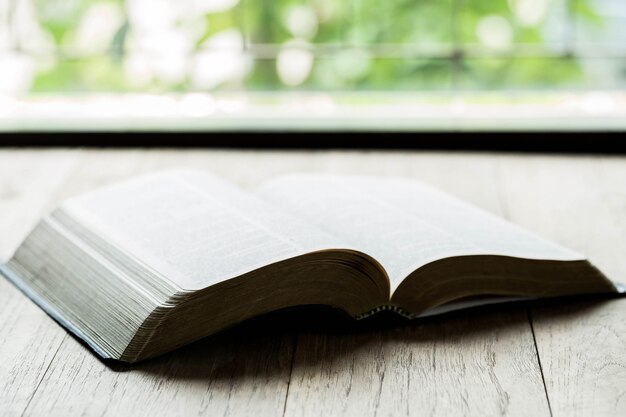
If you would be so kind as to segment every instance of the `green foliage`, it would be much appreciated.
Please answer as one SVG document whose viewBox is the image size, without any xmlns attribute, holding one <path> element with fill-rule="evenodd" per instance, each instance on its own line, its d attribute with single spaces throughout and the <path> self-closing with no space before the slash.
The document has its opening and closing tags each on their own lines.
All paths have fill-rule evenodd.
<svg viewBox="0 0 626 417">
<path fill-rule="evenodd" d="M 52 93 L 60 91 L 68 93 L 97 92 L 124 92 L 127 88 L 122 71 L 118 63 L 111 59 L 107 56 L 103 55 L 86 59 L 74 60 L 59 60 L 50 70 L 41 72 L 34 82 L 33 91 L 39 92 Z"/>
<path fill-rule="evenodd" d="M 603 21 L 594 10 L 592 0 L 547 0 L 546 15 L 532 25 L 521 21 L 515 10 L 516 0 L 246 0 L 229 9 L 197 16 L 201 30 L 194 32 L 188 58 L 189 69 L 196 63 L 195 57 L 212 37 L 229 30 L 239 31 L 245 43 L 243 52 L 250 60 L 243 80 L 222 81 L 210 89 L 241 88 L 252 90 L 284 90 L 293 89 L 316 90 L 445 90 L 453 88 L 485 89 L 570 87 L 584 77 L 579 61 L 570 56 L 549 56 L 553 49 L 545 35 L 547 26 L 557 19 L 581 19 L 600 26 Z M 153 91 L 185 91 L 208 88 L 196 86 L 191 69 L 178 78 L 151 74 L 143 84 L 130 80 L 125 66 L 134 51 L 128 48 L 135 29 L 126 17 L 115 31 L 106 50 L 96 50 L 73 54 L 78 26 L 88 10 L 103 0 L 35 0 L 36 16 L 41 29 L 53 40 L 58 58 L 41 66 L 32 88 L 33 92 Z M 281 45 L 299 37 L 315 55 L 308 76 L 296 87 L 285 85 L 277 68 Z M 309 33 L 303 35 L 297 26 L 303 15 L 314 20 Z M 522 56 L 518 45 L 534 47 L 545 52 L 536 56 Z M 184 31 L 191 23 L 187 16 L 175 24 L 176 30 Z M 124 9 L 124 0 L 108 0 Z M 496 16 L 489 22 L 484 18 Z M 488 24 L 499 30 L 494 32 Z"/>
</svg>

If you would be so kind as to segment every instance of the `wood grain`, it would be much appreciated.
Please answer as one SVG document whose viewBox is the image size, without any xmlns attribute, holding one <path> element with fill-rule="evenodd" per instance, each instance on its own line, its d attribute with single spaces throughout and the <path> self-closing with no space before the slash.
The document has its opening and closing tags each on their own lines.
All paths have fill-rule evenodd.
<svg viewBox="0 0 626 417">
<path fill-rule="evenodd" d="M 622 260 L 626 250 L 626 159 L 617 157 L 609 158 L 553 157 L 534 158 L 530 161 L 520 158 L 507 157 L 502 163 L 502 176 L 511 217 L 514 221 L 584 253 L 614 280 L 626 282 L 626 264 Z M 533 309 L 532 316 L 537 345 L 553 416 L 626 416 L 626 299 L 609 301 L 582 301 L 562 303 Z"/>
<path fill-rule="evenodd" d="M 427 415 L 431 416 L 464 415 L 480 416 L 517 415 L 549 415 L 548 408 L 525 312 L 519 309 L 511 312 L 472 312 L 432 319 L 391 330 L 354 335 L 305 334 L 299 337 L 287 402 L 286 415 L 391 415 L 396 416 Z"/>
<path fill-rule="evenodd" d="M 39 309 L 7 281 L 0 279 L 0 415 L 19 415 L 30 401 L 66 334 Z M 76 162 L 76 152 L 52 152 L 11 151 L 0 153 L 0 237 L 0 257 L 5 260 L 36 223 L 51 200 L 70 174 Z"/>
<path fill-rule="evenodd" d="M 293 339 L 282 334 L 260 334 L 249 328 L 247 332 L 239 330 L 209 338 L 152 361 L 132 366 L 122 366 L 102 363 L 74 340 L 64 343 L 61 353 L 54 358 L 47 373 L 29 406 L 23 416 L 62 416 L 75 415 L 98 416 L 136 416 L 243 415 L 279 415 L 283 409 L 287 390 L 292 353 Z"/>
</svg>

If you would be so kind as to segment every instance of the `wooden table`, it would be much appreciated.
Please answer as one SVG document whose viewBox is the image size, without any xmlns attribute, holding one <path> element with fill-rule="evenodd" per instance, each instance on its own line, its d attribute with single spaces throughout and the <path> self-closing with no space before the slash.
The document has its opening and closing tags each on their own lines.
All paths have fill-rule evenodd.
<svg viewBox="0 0 626 417">
<path fill-rule="evenodd" d="M 389 415 L 433 415 L 626 416 L 626 299 L 559 302 L 552 305 L 506 307 L 466 312 L 389 328 L 343 333 L 317 330 L 264 332 L 237 330 L 201 341 L 166 356 L 133 366 L 107 366 L 6 281 L 0 279 L 0 416 L 193 416 L 197 415 L 320 416 L 343 414 L 358 416 Z M 407 176 L 423 180 L 585 254 L 611 276 L 626 282 L 626 157 L 400 152 L 269 152 L 198 150 L 4 150 L 0 153 L 0 254 L 5 260 L 41 215 L 63 198 L 138 173 L 179 166 L 207 169 L 249 189 L 278 174 L 305 171 Z"/>
</svg>

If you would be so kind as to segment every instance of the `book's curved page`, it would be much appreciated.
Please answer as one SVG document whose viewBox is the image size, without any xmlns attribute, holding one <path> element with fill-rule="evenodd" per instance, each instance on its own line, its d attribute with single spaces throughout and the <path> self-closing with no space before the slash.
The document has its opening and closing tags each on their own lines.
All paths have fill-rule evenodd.
<svg viewBox="0 0 626 417">
<path fill-rule="evenodd" d="M 267 183 L 257 191 L 258 195 L 325 230 L 330 231 L 345 239 L 358 250 L 368 253 L 381 262 L 389 275 L 392 294 L 400 287 L 405 279 L 420 268 L 437 261 L 458 257 L 481 257 L 486 255 L 540 261 L 587 262 L 584 256 L 534 235 L 507 221 L 421 183 L 401 178 L 383 178 L 310 174 L 297 174 L 276 179 Z M 418 297 L 419 293 L 405 296 Z M 611 291 L 616 291 L 615 286 L 610 286 Z M 449 273 L 454 275 L 455 271 L 451 269 Z"/>
<path fill-rule="evenodd" d="M 319 250 L 343 248 L 354 249 L 342 239 L 265 202 L 219 178 L 201 171 L 173 170 L 140 177 L 66 200 L 61 206 L 62 211 L 117 247 L 147 264 L 185 291 L 197 290 L 246 273 L 263 266 Z"/>
<path fill-rule="evenodd" d="M 239 277 L 254 276 L 255 271 L 292 259 L 301 259 L 305 265 L 314 254 L 328 254 L 328 263 L 338 257 L 337 268 L 373 268 L 379 271 L 371 276 L 361 273 L 362 280 L 375 280 L 375 303 L 388 302 L 389 284 L 382 268 L 371 258 L 358 252 L 343 240 L 215 177 L 201 172 L 178 170 L 141 177 L 69 199 L 39 223 L 3 269 L 3 273 L 45 310 L 105 357 L 134 359 L 164 320 L 181 304 L 203 290 Z M 222 301 L 224 316 L 233 305 L 241 304 L 251 311 L 264 311 L 252 305 L 259 299 L 277 308 L 285 303 L 285 287 L 268 285 L 268 280 L 281 281 L 284 277 L 278 274 L 264 273 L 265 287 L 279 289 L 281 293 L 237 299 L 236 294 Z M 289 275 L 313 280 L 312 274 L 304 275 L 299 264 Z M 303 300 L 315 304 L 316 298 L 312 296 Z M 240 279 L 235 284 L 245 286 Z M 282 302 L 273 302 L 272 297 Z"/>
<path fill-rule="evenodd" d="M 180 302 L 172 312 L 160 322 L 154 333 L 136 349 L 130 345 L 124 356 L 139 360 L 157 355 L 252 318 L 292 307 L 310 305 L 321 305 L 333 307 L 352 317 L 356 318 L 378 306 L 389 304 L 389 288 L 384 278 L 384 272 L 378 263 L 360 252 L 340 250 L 328 250 L 315 252 L 269 265 L 235 278 L 224 281 L 196 292 Z"/>
</svg>

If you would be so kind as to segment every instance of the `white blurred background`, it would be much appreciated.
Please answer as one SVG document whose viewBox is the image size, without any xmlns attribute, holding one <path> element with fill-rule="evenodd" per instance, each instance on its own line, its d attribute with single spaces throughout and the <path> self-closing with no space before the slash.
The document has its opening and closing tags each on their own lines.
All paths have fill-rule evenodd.
<svg viewBox="0 0 626 417">
<path fill-rule="evenodd" d="M 135 119 L 224 116 L 230 121 L 191 124 L 196 127 L 231 126 L 233 117 L 252 121 L 251 128 L 284 121 L 299 127 L 302 118 L 324 115 L 335 128 L 347 117 L 352 127 L 367 115 L 408 119 L 399 127 L 445 127 L 467 116 L 507 123 L 521 116 L 531 119 L 542 116 L 561 126 L 575 125 L 581 115 L 596 120 L 584 123 L 621 125 L 626 87 L 626 2 L 619 0 L 345 0 L 0 0 L 0 126 L 10 130 L 30 127 L 30 118 L 54 119 L 49 127 L 88 123 L 100 118 Z M 132 119 L 122 125 L 134 127 Z"/>
</svg>

